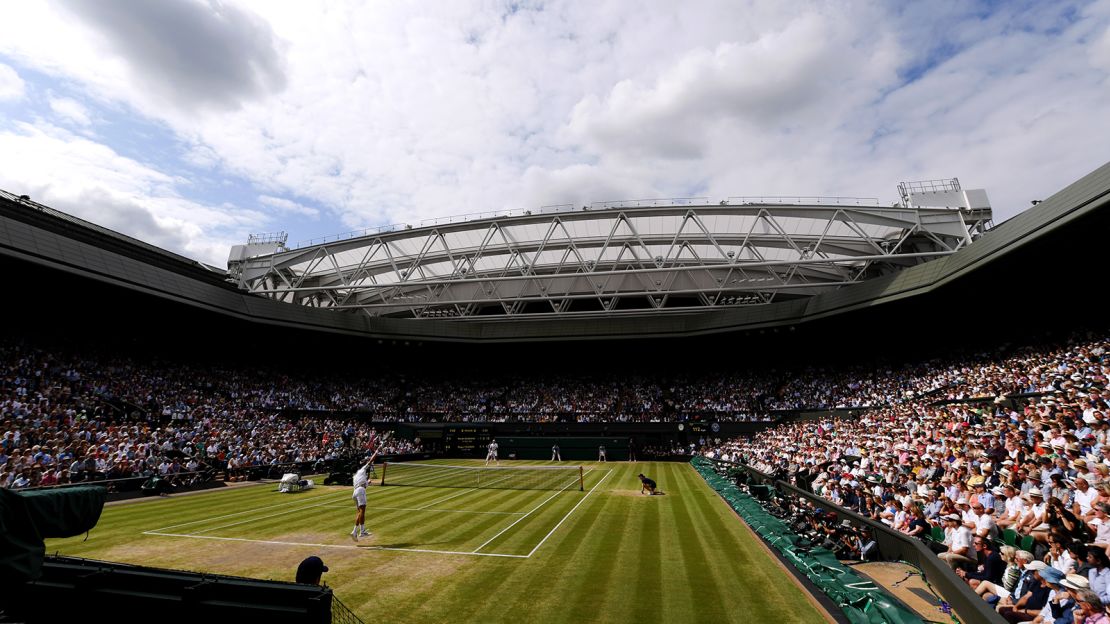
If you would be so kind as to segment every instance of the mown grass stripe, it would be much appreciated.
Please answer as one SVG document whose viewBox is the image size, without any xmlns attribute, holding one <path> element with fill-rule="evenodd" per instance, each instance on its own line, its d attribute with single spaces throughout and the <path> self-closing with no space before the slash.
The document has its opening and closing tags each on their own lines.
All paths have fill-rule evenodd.
<svg viewBox="0 0 1110 624">
<path fill-rule="evenodd" d="M 591 513 L 585 514 L 566 532 L 558 534 L 558 541 L 551 546 L 558 556 L 526 559 L 530 574 L 519 573 L 514 580 L 516 601 L 505 607 L 520 613 L 546 613 L 549 622 L 566 621 L 565 614 L 569 607 L 583 600 L 590 600 L 589 595 L 574 594 L 572 588 L 575 578 L 586 574 L 591 558 L 604 555 L 604 541 L 608 538 L 606 526 L 597 527 L 604 515 L 591 508 Z"/>
<path fill-rule="evenodd" d="M 367 522 L 380 538 L 355 545 L 346 536 L 355 512 L 348 487 L 327 487 L 293 495 L 275 494 L 272 484 L 109 507 L 87 541 L 82 536 L 46 542 L 49 552 L 172 568 L 290 580 L 298 561 L 311 554 L 320 554 L 331 569 L 324 577 L 339 598 L 365 620 L 405 623 L 460 622 L 549 624 L 559 622 L 746 622 L 770 619 L 789 623 L 822 620 L 780 569 L 697 474 L 682 464 L 643 463 L 582 463 L 597 469 L 586 477 L 587 490 L 597 484 L 608 469 L 614 472 L 556 531 L 551 530 L 585 495 L 581 492 L 564 492 L 486 549 L 491 554 L 527 554 L 547 534 L 551 535 L 530 559 L 376 550 L 373 545 L 410 545 L 419 550 L 471 550 L 508 524 L 509 519 L 491 515 L 398 511 L 392 515 L 371 512 Z M 480 491 L 437 503 L 434 508 L 527 511 L 551 491 Z M 201 529 L 218 525 L 213 518 L 239 512 L 258 521 L 214 531 L 222 540 L 142 535 L 142 530 L 198 520 Z M 369 504 L 410 508 L 454 494 L 452 488 L 368 488 Z M 667 496 L 639 496 L 638 471 L 655 477 Z M 272 513 L 317 503 L 305 495 L 334 496 L 339 503 L 266 519 Z M 687 572 L 683 552 L 702 561 L 705 577 Z M 718 589 L 717 595 L 689 586 L 708 582 Z"/>
</svg>

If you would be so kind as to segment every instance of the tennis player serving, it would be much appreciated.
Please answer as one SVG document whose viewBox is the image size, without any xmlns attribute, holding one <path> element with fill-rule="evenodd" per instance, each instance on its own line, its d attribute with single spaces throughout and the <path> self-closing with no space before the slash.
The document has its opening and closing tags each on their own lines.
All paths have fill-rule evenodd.
<svg viewBox="0 0 1110 624">
<path fill-rule="evenodd" d="M 369 459 L 365 462 L 353 476 L 353 498 L 357 508 L 354 528 L 350 535 L 352 540 L 357 542 L 360 537 L 371 537 L 372 533 L 366 530 L 364 525 L 366 504 L 367 504 L 366 493 L 369 472 L 383 445 L 388 438 L 388 434 L 384 434 L 380 439 Z"/>
</svg>

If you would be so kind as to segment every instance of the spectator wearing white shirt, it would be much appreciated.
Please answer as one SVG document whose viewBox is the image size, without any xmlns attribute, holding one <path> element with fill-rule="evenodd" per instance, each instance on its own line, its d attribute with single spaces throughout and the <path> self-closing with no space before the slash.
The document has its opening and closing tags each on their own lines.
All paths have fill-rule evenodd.
<svg viewBox="0 0 1110 624">
<path fill-rule="evenodd" d="M 1072 512 L 1080 519 L 1087 521 L 1094 517 L 1093 513 L 1092 504 L 1098 496 L 1097 490 L 1091 488 L 1086 478 L 1082 477 L 1078 477 L 1074 480 L 1075 486 L 1075 490 L 1073 494 Z"/>
<path fill-rule="evenodd" d="M 1095 533 L 1094 546 L 1105 549 L 1110 548 L 1110 503 L 1104 502 L 1099 502 L 1094 504 L 1095 516 L 1088 524 Z"/>
<path fill-rule="evenodd" d="M 938 555 L 938 557 L 948 563 L 952 568 L 956 568 L 964 564 L 975 563 L 975 553 L 971 547 L 973 538 L 971 530 L 961 523 L 961 516 L 954 514 L 945 515 L 948 550 Z"/>
<path fill-rule="evenodd" d="M 990 512 L 986 510 L 980 502 L 976 501 L 971 504 L 970 517 L 972 520 L 972 526 L 969 526 L 976 536 L 982 537 L 992 540 L 996 539 L 998 531 L 993 517 Z"/>
</svg>

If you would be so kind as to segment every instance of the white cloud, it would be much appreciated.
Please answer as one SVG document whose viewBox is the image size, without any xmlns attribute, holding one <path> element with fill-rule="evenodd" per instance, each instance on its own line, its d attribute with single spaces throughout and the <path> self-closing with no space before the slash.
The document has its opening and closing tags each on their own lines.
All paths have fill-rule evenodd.
<svg viewBox="0 0 1110 624">
<path fill-rule="evenodd" d="M 696 48 L 687 52 L 655 77 L 652 85 L 626 79 L 616 84 L 603 100 L 590 94 L 575 106 L 568 128 L 571 134 L 607 157 L 625 153 L 672 158 L 695 158 L 703 156 L 709 136 L 724 131 L 735 136 L 763 130 L 773 133 L 804 127 L 828 127 L 827 121 L 837 122 L 838 114 L 878 95 L 878 88 L 894 79 L 893 55 L 885 50 L 882 36 L 857 39 L 856 22 L 844 14 L 803 13 L 777 30 L 772 30 L 749 42 L 722 42 L 712 50 Z"/>
<path fill-rule="evenodd" d="M 66 198 L 98 185 L 151 210 L 160 224 L 178 224 L 192 248 L 221 235 L 313 214 L 316 210 L 282 196 L 309 197 L 322 209 L 319 220 L 341 229 L 511 208 L 651 196 L 871 194 L 890 201 L 898 181 L 959 176 L 967 187 L 987 187 L 1001 220 L 1102 164 L 1110 128 L 1110 3 L 1036 3 L 1022 7 L 962 3 L 902 4 L 710 0 L 642 7 L 617 0 L 540 6 L 494 2 L 328 4 L 258 2 L 225 4 L 177 0 L 132 16 L 113 1 L 103 6 L 1 3 L 0 21 L 22 24 L 0 38 L 0 57 L 16 66 L 44 73 L 86 111 L 109 105 L 170 129 L 178 144 L 151 146 L 150 152 L 170 152 L 218 181 L 205 187 L 215 196 L 221 180 L 251 180 L 257 208 L 209 207 L 185 216 L 169 205 L 206 182 L 184 182 L 137 156 L 124 169 L 141 166 L 139 187 L 87 163 L 69 170 L 40 163 L 52 176 L 25 172 L 45 185 L 70 186 Z M 73 137 L 59 139 L 42 131 L 16 133 L 25 149 L 65 153 L 82 144 Z M 208 51 L 242 50 L 231 68 L 213 62 Z M 110 158 L 134 151 L 107 143 Z M 134 40 L 167 32 L 163 40 Z"/>
<path fill-rule="evenodd" d="M 1091 65 L 1104 71 L 1110 72 L 1110 27 L 1107 27 L 1095 40 L 1090 49 L 1090 59 Z"/>
<path fill-rule="evenodd" d="M 87 109 L 79 102 L 71 98 L 61 97 L 51 97 L 49 101 L 50 107 L 54 114 L 63 119 L 81 126 L 87 126 L 92 123 Z"/>
<path fill-rule="evenodd" d="M 262 204 L 268 206 L 282 213 L 296 214 L 314 218 L 318 218 L 320 214 L 318 210 L 287 199 L 263 195 L 257 199 Z"/>
<path fill-rule="evenodd" d="M 245 100 L 280 91 L 285 83 L 279 47 L 268 24 L 252 13 L 232 4 L 183 0 L 135 3 L 128 0 L 99 0 L 95 2 L 68 2 L 61 5 L 99 35 L 104 47 L 126 63 L 131 83 L 153 95 L 161 104 L 188 110 L 200 107 L 235 108 Z"/>
<path fill-rule="evenodd" d="M 0 102 L 19 100 L 24 96 L 25 86 L 24 82 L 16 71 L 6 64 L 0 63 Z"/>
<path fill-rule="evenodd" d="M 54 126 L 18 124 L 14 131 L 0 132 L 0 188 L 19 194 L 27 194 L 37 201 L 117 231 L 218 266 L 226 260 L 228 247 L 244 239 L 248 231 L 259 228 L 268 218 L 262 213 L 230 207 L 205 205 L 184 199 L 179 193 L 183 180 L 120 155 L 108 147 Z"/>
</svg>

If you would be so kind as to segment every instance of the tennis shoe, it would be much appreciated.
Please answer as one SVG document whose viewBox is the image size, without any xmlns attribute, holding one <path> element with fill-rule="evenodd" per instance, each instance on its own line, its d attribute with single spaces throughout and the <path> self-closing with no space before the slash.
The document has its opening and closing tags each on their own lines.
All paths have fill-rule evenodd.
<svg viewBox="0 0 1110 624">
<path fill-rule="evenodd" d="M 359 537 L 370 537 L 374 534 L 368 531 L 361 531 L 363 532 L 359 533 Z"/>
</svg>

